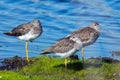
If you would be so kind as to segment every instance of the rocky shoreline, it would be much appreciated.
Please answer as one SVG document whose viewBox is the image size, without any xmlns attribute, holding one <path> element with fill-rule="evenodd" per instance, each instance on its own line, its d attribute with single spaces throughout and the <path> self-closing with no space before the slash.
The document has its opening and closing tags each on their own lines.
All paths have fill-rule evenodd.
<svg viewBox="0 0 120 80">
<path fill-rule="evenodd" d="M 2 59 L 0 61 L 0 70 L 13 70 L 20 69 L 25 66 L 31 64 L 32 63 L 34 63 L 30 60 L 29 64 L 26 60 L 26 58 L 19 57 L 17 56 L 13 56 L 15 57 Z"/>
<path fill-rule="evenodd" d="M 17 70 L 23 69 L 21 68 L 23 67 L 31 64 L 35 61 L 31 59 L 30 60 L 29 64 L 26 60 L 26 58 L 24 58 L 17 56 L 15 56 L 11 58 L 0 59 L 0 70 L 14 70 L 12 71 Z M 92 57 L 87 60 L 92 60 L 101 62 L 112 63 L 116 63 L 120 62 L 119 60 L 108 57 L 95 57 L 97 58 Z"/>
</svg>

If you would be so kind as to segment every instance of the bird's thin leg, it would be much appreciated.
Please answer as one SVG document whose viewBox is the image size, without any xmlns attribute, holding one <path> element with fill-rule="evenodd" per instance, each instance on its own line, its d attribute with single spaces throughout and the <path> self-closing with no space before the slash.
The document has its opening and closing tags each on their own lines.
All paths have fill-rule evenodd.
<svg viewBox="0 0 120 80">
<path fill-rule="evenodd" d="M 82 61 L 84 64 L 84 48 L 82 48 Z"/>
<path fill-rule="evenodd" d="M 26 47 L 25 45 L 26 51 L 26 59 L 29 63 L 28 54 L 28 41 L 26 41 Z"/>
<path fill-rule="evenodd" d="M 67 67 L 67 58 L 65 58 L 65 63 L 64 61 L 65 67 L 66 69 Z"/>
</svg>

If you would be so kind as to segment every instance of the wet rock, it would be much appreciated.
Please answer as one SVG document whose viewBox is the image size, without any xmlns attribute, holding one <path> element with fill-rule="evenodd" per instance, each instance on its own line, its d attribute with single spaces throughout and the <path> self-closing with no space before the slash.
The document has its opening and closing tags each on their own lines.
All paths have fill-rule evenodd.
<svg viewBox="0 0 120 80">
<path fill-rule="evenodd" d="M 29 63 L 27 60 L 26 62 L 26 58 L 23 58 L 21 57 L 16 56 L 12 58 L 7 58 L 2 61 L 1 62 L 2 65 L 0 66 L 0 70 L 10 70 L 21 69 L 22 67 L 30 64 L 33 63 L 30 59 Z"/>
<path fill-rule="evenodd" d="M 116 56 L 120 56 L 120 51 L 113 51 L 111 52 L 113 57 Z"/>
<path fill-rule="evenodd" d="M 77 57 L 79 56 L 75 54 L 69 57 L 70 58 L 74 60 L 78 60 L 79 58 Z"/>
<path fill-rule="evenodd" d="M 91 57 L 93 58 L 88 58 L 91 59 L 98 60 L 102 62 L 111 63 L 115 63 L 120 62 L 119 60 L 108 57 L 95 57 L 97 58 Z"/>
</svg>

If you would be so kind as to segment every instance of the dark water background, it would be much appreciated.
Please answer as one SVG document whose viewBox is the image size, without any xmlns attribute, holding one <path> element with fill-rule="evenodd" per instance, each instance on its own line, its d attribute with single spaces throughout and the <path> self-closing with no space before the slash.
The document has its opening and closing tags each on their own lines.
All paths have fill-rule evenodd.
<svg viewBox="0 0 120 80">
<path fill-rule="evenodd" d="M 55 42 L 60 38 L 64 37 L 74 31 L 80 28 L 88 26 L 91 22 L 98 22 L 101 26 L 110 31 L 102 32 L 101 31 L 101 35 L 97 41 L 97 42 L 92 45 L 85 48 L 85 56 L 86 58 L 93 57 L 100 57 L 98 56 L 107 57 L 111 57 L 111 53 L 109 52 L 116 51 L 120 51 L 120 1 L 118 0 L 0 0 L 0 58 L 5 58 L 9 57 L 18 56 L 24 57 L 25 55 L 25 42 L 22 41 L 14 37 L 4 35 L 3 33 L 12 29 L 20 24 L 28 22 L 33 20 L 34 19 L 39 19 L 41 22 L 43 27 L 43 31 L 44 31 L 42 35 L 31 43 L 29 43 L 29 56 L 31 57 L 35 56 L 39 56 L 41 50 L 43 50 L 54 43 Z M 80 51 L 76 53 L 81 57 L 81 51 Z M 118 57 L 114 58 L 120 59 L 119 55 Z"/>
</svg>

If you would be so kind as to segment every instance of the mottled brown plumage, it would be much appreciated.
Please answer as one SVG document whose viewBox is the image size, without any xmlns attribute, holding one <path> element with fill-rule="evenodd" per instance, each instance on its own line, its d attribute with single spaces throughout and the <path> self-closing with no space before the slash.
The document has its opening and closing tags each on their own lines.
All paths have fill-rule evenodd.
<svg viewBox="0 0 120 80">
<path fill-rule="evenodd" d="M 76 36 L 76 34 L 81 41 L 84 48 L 85 45 L 86 46 L 87 46 L 95 42 L 99 36 L 99 32 L 94 29 L 90 27 L 87 27 L 80 29 L 74 32 L 67 37 L 69 38 L 73 36 Z"/>
<path fill-rule="evenodd" d="M 15 28 L 11 31 L 13 33 L 10 35 L 15 36 L 20 36 L 24 35 L 30 31 L 33 27 L 33 25 L 29 22 L 30 23 L 22 24 L 20 25 Z"/>
<path fill-rule="evenodd" d="M 75 52 L 79 50 L 82 46 L 79 44 L 82 43 L 78 40 L 79 39 L 75 37 L 74 36 L 73 40 L 71 40 L 67 38 L 65 38 L 61 40 L 60 40 L 56 43 L 51 46 L 42 52 L 41 54 L 46 54 L 53 53 L 59 56 L 64 57 L 65 57 L 65 61 L 64 64 L 65 62 L 65 67 L 67 67 L 67 59 L 66 58 L 71 56 L 71 55 L 75 54 Z M 74 40 L 77 40 L 77 42 L 73 41 Z"/>
<path fill-rule="evenodd" d="M 82 42 L 82 46 L 84 47 L 92 44 L 97 40 L 100 34 L 99 29 L 100 28 L 98 23 L 94 23 L 96 22 L 93 23 L 88 27 L 81 28 L 73 32 L 64 38 L 72 39 L 70 38 L 73 37 L 78 37 L 81 42 Z M 63 38 L 59 40 L 65 39 Z"/>
<path fill-rule="evenodd" d="M 32 20 L 34 21 L 23 24 L 19 25 L 15 28 L 9 32 L 5 32 L 4 34 L 12 36 L 17 36 L 15 37 L 21 36 L 26 34 L 33 29 L 35 30 L 35 34 L 37 32 L 41 34 L 42 32 L 42 28 L 41 24 L 39 20 Z"/>
<path fill-rule="evenodd" d="M 74 46 L 75 42 L 71 40 L 67 39 L 63 39 L 61 40 L 47 49 L 43 51 L 43 54 L 52 53 L 61 53 L 61 54 L 66 52 L 72 49 L 73 47 L 74 49 Z"/>
</svg>

